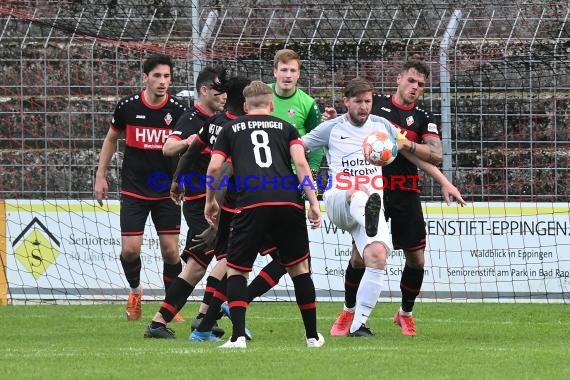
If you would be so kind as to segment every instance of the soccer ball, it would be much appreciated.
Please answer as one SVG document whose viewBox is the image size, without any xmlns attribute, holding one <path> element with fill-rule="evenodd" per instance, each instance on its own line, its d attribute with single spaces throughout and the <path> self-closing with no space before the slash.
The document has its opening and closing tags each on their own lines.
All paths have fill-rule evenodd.
<svg viewBox="0 0 570 380">
<path fill-rule="evenodd" d="M 363 149 L 365 160 L 376 166 L 384 166 L 393 162 L 398 153 L 398 149 L 395 138 L 387 133 L 383 132 L 374 132 L 366 137 L 363 142 Z"/>
</svg>

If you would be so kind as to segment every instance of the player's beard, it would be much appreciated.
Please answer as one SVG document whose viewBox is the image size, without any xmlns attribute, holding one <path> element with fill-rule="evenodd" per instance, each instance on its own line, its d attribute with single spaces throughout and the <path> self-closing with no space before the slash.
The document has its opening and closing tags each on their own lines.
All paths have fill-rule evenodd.
<svg viewBox="0 0 570 380">
<path fill-rule="evenodd" d="M 348 112 L 348 117 L 351 123 L 356 126 L 361 126 L 365 124 L 368 119 L 369 115 L 368 113 L 366 116 L 367 117 L 362 120 L 359 116 L 357 116 L 356 120 L 350 112 Z"/>
</svg>

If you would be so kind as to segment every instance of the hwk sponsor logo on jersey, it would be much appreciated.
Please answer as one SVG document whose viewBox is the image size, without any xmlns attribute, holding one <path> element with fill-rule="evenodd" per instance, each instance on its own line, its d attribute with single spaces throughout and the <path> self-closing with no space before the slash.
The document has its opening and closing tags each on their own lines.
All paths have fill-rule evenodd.
<svg viewBox="0 0 570 380">
<path fill-rule="evenodd" d="M 127 125 L 126 134 L 126 144 L 129 146 L 141 149 L 156 150 L 162 149 L 162 146 L 171 133 L 171 129 L 140 126 Z"/>
<path fill-rule="evenodd" d="M 173 119 L 172 115 L 170 113 L 166 113 L 168 114 L 164 117 L 164 120 L 167 126 L 169 126 L 171 123 Z"/>
<path fill-rule="evenodd" d="M 414 119 L 413 116 L 408 116 L 406 119 L 406 123 L 408 127 L 412 125 L 414 123 Z"/>
</svg>

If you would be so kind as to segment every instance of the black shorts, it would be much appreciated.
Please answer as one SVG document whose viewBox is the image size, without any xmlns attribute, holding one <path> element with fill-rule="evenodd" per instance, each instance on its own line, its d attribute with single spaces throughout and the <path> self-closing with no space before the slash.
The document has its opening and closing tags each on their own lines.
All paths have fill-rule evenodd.
<svg viewBox="0 0 570 380">
<path fill-rule="evenodd" d="M 228 257 L 228 247 L 231 223 L 236 213 L 221 209 L 220 218 L 218 226 L 218 231 L 214 250 L 214 254 L 218 260 Z M 270 238 L 267 234 L 259 250 L 259 254 L 263 256 L 272 254 L 278 249 Z"/>
<path fill-rule="evenodd" d="M 201 234 L 209 225 L 204 217 L 205 197 L 183 201 L 183 212 L 188 228 L 184 253 L 189 255 L 198 263 L 205 268 L 207 268 L 213 257 L 213 250 L 206 247 L 200 247 L 196 249 L 189 249 L 197 243 L 192 242 L 192 240 L 195 236 Z"/>
<path fill-rule="evenodd" d="M 304 209 L 288 206 L 262 206 L 243 210 L 234 216 L 229 239 L 228 260 L 228 266 L 238 270 L 250 272 L 258 253 L 269 239 L 274 242 L 279 252 L 279 260 L 285 267 L 294 265 L 309 258 L 309 244 L 305 213 Z"/>
<path fill-rule="evenodd" d="M 384 203 L 386 220 L 390 219 L 392 239 L 394 249 L 403 249 L 407 251 L 413 251 L 425 248 L 426 244 L 426 232 L 424 219 L 419 194 L 413 191 L 390 191 L 384 190 Z"/>
<path fill-rule="evenodd" d="M 156 230 L 159 235 L 164 234 L 180 234 L 180 229 L 181 211 L 179 206 L 174 203 L 171 199 L 155 200 L 147 200 L 125 195 L 121 195 L 120 218 L 121 236 L 134 236 L 143 235 L 149 212 Z"/>
</svg>

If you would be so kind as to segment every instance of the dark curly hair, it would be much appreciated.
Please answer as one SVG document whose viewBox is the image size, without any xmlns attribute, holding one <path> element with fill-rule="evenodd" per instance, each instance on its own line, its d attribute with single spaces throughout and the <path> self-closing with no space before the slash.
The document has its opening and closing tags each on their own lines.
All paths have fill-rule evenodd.
<svg viewBox="0 0 570 380">
<path fill-rule="evenodd" d="M 243 91 L 246 86 L 250 84 L 251 80 L 243 77 L 236 77 L 238 76 L 227 79 L 222 80 L 220 77 L 220 83 L 214 83 L 213 89 L 222 93 L 226 93 L 227 97 L 226 104 L 226 110 L 235 115 L 240 115 L 244 114 L 243 106 L 245 99 L 243 95 Z"/>
</svg>

